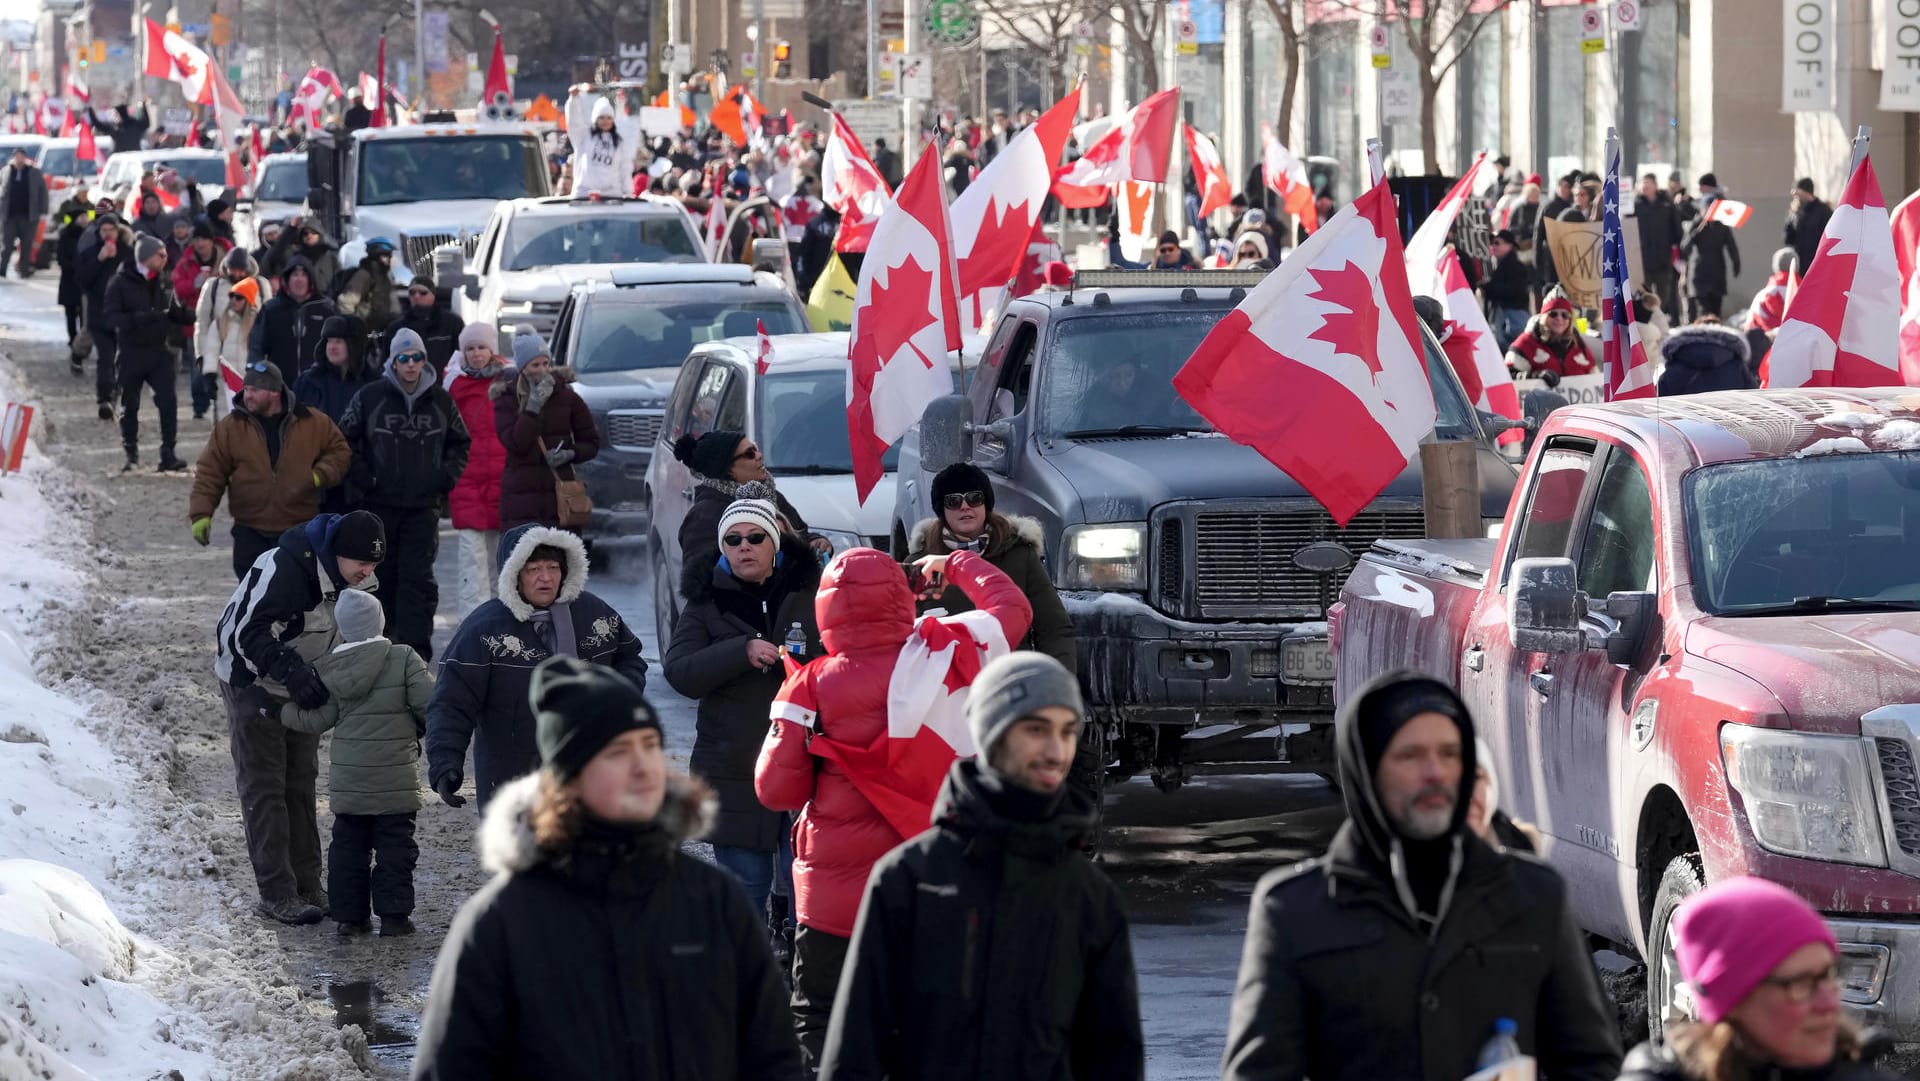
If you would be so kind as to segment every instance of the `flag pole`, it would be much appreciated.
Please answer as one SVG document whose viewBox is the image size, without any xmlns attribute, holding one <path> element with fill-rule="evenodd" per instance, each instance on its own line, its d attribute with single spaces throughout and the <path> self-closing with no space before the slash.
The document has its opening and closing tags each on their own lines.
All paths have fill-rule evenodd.
<svg viewBox="0 0 1920 1081">
<path fill-rule="evenodd" d="M 1851 153 L 1851 159 L 1848 174 L 1849 181 L 1858 168 L 1867 155 L 1871 137 L 1871 127 L 1863 124 L 1859 126 L 1852 142 Z"/>
<path fill-rule="evenodd" d="M 1370 172 L 1370 186 L 1377 186 L 1384 177 L 1384 161 L 1381 140 L 1377 137 L 1368 138 L 1365 145 L 1367 160 Z"/>
</svg>

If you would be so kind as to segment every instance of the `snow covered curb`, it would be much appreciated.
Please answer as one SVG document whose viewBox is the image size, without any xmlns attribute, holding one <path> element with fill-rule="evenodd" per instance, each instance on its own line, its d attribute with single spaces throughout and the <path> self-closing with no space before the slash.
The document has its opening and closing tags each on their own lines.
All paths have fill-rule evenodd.
<svg viewBox="0 0 1920 1081">
<path fill-rule="evenodd" d="M 64 1081 L 226 1080 L 331 1081 L 363 1073 L 368 1055 L 359 1029 L 333 1029 L 325 1004 L 315 1004 L 287 979 L 279 941 L 250 911 L 251 893 L 211 876 L 225 833 L 220 810 L 178 798 L 168 780 L 177 751 L 168 735 L 125 701 L 86 682 L 89 669 L 138 663 L 139 658 L 85 653 L 69 628 L 78 621 L 105 627 L 128 611 L 120 598 L 95 596 L 87 566 L 116 557 L 91 543 L 99 496 L 45 455 L 37 434 L 19 473 L 0 478 L 0 521 L 6 522 L 6 558 L 0 561 L 0 1078 L 30 1077 Z M 56 308 L 51 328 L 33 311 L 22 320 L 9 312 L 0 351 L 63 334 Z M 31 398 L 18 369 L 0 358 L 0 402 Z M 29 303 L 25 286 L 8 282 L 13 299 Z M 33 422 L 39 430 L 53 419 L 42 412 Z"/>
</svg>

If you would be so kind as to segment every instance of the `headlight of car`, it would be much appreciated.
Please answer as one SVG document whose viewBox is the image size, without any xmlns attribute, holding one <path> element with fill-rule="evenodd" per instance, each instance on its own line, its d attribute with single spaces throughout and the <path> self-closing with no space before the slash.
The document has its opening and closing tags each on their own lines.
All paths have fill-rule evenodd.
<svg viewBox="0 0 1920 1081">
<path fill-rule="evenodd" d="M 1770 851 L 1803 858 L 1872 866 L 1887 865 L 1871 770 L 1867 760 L 1868 744 L 1855 737 L 1789 732 L 1730 724 L 1723 726 L 1720 737 L 1727 780 L 1742 799 L 1757 842 Z"/>
<path fill-rule="evenodd" d="M 815 534 L 828 540 L 832 546 L 834 556 L 851 549 L 865 546 L 866 542 L 859 534 L 849 531 L 822 529 L 813 529 Z"/>
<path fill-rule="evenodd" d="M 499 308 L 499 315 L 504 316 L 523 316 L 530 315 L 534 309 L 534 303 L 529 300 L 503 300 Z"/>
<path fill-rule="evenodd" d="M 1119 523 L 1068 527 L 1063 538 L 1064 564 L 1061 577 L 1061 588 L 1080 590 L 1120 591 L 1144 591 L 1147 585 L 1145 552 L 1147 529 L 1145 523 Z"/>
</svg>

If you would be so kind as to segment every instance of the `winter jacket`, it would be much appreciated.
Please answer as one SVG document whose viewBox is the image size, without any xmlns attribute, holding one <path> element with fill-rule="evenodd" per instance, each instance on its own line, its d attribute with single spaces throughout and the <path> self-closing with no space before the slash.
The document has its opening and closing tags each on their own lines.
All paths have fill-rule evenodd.
<svg viewBox="0 0 1920 1081">
<path fill-rule="evenodd" d="M 23 216 L 35 224 L 47 216 L 48 191 L 43 173 L 37 166 L 29 164 L 21 169 L 9 164 L 0 167 L 0 205 L 0 217 L 10 216 L 16 185 L 24 185 L 25 212 Z"/>
<path fill-rule="evenodd" d="M 1703 212 L 1683 235 L 1680 247 L 1686 258 L 1686 282 L 1690 296 L 1723 296 L 1728 292 L 1729 266 L 1733 277 L 1740 275 L 1740 256 L 1733 231 L 1723 223 L 1710 220 L 1708 212 Z"/>
<path fill-rule="evenodd" d="M 1096 814 L 1090 797 L 1066 789 L 1055 802 L 992 778 L 973 759 L 955 762 L 941 793 L 933 828 L 890 852 L 874 868 L 856 926 L 825 1046 L 820 1081 L 1120 1081 L 1144 1078 L 1144 1048 L 1128 924 L 1118 890 L 1079 849 L 1078 839 L 1092 828 Z"/>
<path fill-rule="evenodd" d="M 907 838 L 862 792 L 839 759 L 818 755 L 811 745 L 824 738 L 837 747 L 865 749 L 888 735 L 888 689 L 900 652 L 915 628 L 914 598 L 898 565 L 888 555 L 866 548 L 839 555 L 824 573 L 815 609 L 826 656 L 811 662 L 790 680 L 781 697 L 806 697 L 815 707 L 805 715 L 778 704 L 755 768 L 755 789 L 762 804 L 772 810 L 801 812 L 794 833 L 793 883 L 799 923 L 842 938 L 850 936 L 866 881 L 875 861 Z M 979 609 L 997 619 L 1008 643 L 1019 642 L 1029 630 L 1032 610 L 1016 583 L 975 552 L 952 555 L 945 573 Z M 929 807 L 938 791 L 930 788 L 923 797 Z"/>
<path fill-rule="evenodd" d="M 131 230 L 115 217 L 100 218 L 81 238 L 75 277 L 77 287 L 85 303 L 87 325 L 97 333 L 113 333 L 113 327 L 106 321 L 105 298 L 107 289 L 121 268 L 132 265 L 135 239 Z M 99 257 L 102 246 L 102 230 L 115 230 L 117 247 L 115 258 L 103 261 Z"/>
<path fill-rule="evenodd" d="M 284 229 L 261 262 L 263 267 L 273 267 L 282 276 L 295 265 L 295 260 L 304 260 L 312 275 L 315 296 L 329 297 L 333 295 L 333 281 L 341 270 L 336 246 L 323 235 L 321 244 L 309 247 L 300 240 L 301 233 L 308 227 L 319 229 L 317 221 L 308 221 L 298 229 L 290 227 Z"/>
<path fill-rule="evenodd" d="M 1497 309 L 1527 309 L 1531 304 L 1530 269 L 1521 261 L 1517 253 L 1510 252 L 1506 257 L 1495 262 L 1488 278 L 1482 283 L 1481 290 L 1485 303 Z"/>
<path fill-rule="evenodd" d="M 1618 1081 L 1708 1081 L 1705 1074 L 1690 1067 L 1670 1045 L 1645 1043 L 1629 1052 Z M 1758 1065 L 1748 1076 L 1749 1081 L 1895 1081 L 1895 1075 L 1882 1072 L 1862 1062 L 1839 1058 L 1825 1067 L 1808 1069 L 1788 1069 L 1769 1064 Z"/>
<path fill-rule="evenodd" d="M 737 496 L 710 481 L 700 480 L 695 485 L 694 494 L 679 528 L 678 536 L 682 558 L 682 576 L 680 585 L 683 592 L 688 582 L 687 574 L 690 567 L 711 567 L 719 555 L 718 525 L 725 510 Z M 793 533 L 802 538 L 811 538 L 807 524 L 796 509 L 776 490 L 774 500 L 777 510 Z"/>
<path fill-rule="evenodd" d="M 447 388 L 460 412 L 470 438 L 468 461 L 448 499 L 451 521 L 455 529 L 498 530 L 500 526 L 500 488 L 507 455 L 496 430 L 494 404 L 490 394 L 492 379 L 459 374 Z"/>
<path fill-rule="evenodd" d="M 653 824 L 625 826 L 589 819 L 569 849 L 553 853 L 537 846 L 528 819 L 539 787 L 536 776 L 515 781 L 488 809 L 480 833 L 481 860 L 494 878 L 461 907 L 435 965 L 411 1075 L 419 1081 L 801 1081 L 800 1056 L 784 991 L 771 957 L 762 918 L 726 871 L 679 850 L 683 842 L 703 835 L 709 812 L 705 789 L 690 777 L 669 774 L 665 801 Z"/>
<path fill-rule="evenodd" d="M 1661 353 L 1666 363 L 1658 381 L 1658 393 L 1661 397 L 1725 390 L 1757 389 L 1758 382 L 1748 369 L 1750 350 L 1745 334 L 1732 328 L 1714 324 L 1695 324 L 1672 332 L 1661 345 Z"/>
<path fill-rule="evenodd" d="M 282 413 L 263 420 L 245 409 L 240 392 L 234 395 L 232 409 L 216 421 L 195 468 L 189 506 L 189 521 L 212 516 L 225 493 L 230 514 L 237 523 L 266 533 L 283 533 L 308 521 L 318 513 L 323 491 L 339 483 L 348 471 L 351 456 L 348 443 L 330 418 L 299 401 L 294 393 L 282 391 Z M 270 461 L 265 425 L 273 424 L 279 432 L 279 455 Z"/>
<path fill-rule="evenodd" d="M 442 302 L 437 302 L 424 312 L 406 303 L 379 336 L 378 342 L 382 355 L 390 352 L 391 340 L 399 328 L 413 329 L 426 344 L 429 363 L 438 374 L 448 371 L 458 350 L 458 338 L 465 325 L 462 319 L 447 309 Z M 490 430 L 492 426 L 490 416 L 483 426 Z M 469 429 L 477 427 L 469 417 Z"/>
<path fill-rule="evenodd" d="M 618 110 L 605 98 L 574 92 L 565 103 L 567 131 L 573 152 L 573 192 L 578 196 L 595 193 L 605 196 L 623 195 L 628 189 L 634 172 L 635 153 L 644 138 L 639 115 Z M 603 133 L 597 130 L 597 120 L 603 115 L 613 117 L 615 125 L 613 132 Z"/>
<path fill-rule="evenodd" d="M 202 274 L 208 282 L 220 276 L 220 265 L 225 256 L 225 252 L 216 241 L 215 250 L 210 261 L 202 263 L 190 246 L 170 271 L 170 281 L 181 306 L 190 311 L 194 310 L 198 302 L 203 283 Z"/>
<path fill-rule="evenodd" d="M 393 282 L 390 269 L 373 256 L 361 260 L 358 267 L 352 271 L 339 291 L 337 304 L 341 313 L 358 317 L 367 329 L 376 335 L 382 334 L 397 316 Z"/>
<path fill-rule="evenodd" d="M 299 370 L 293 381 L 293 388 L 300 398 L 339 422 L 343 420 L 356 396 L 364 389 L 383 380 L 380 368 L 366 361 L 361 355 L 361 343 L 357 337 L 348 339 L 349 358 L 343 366 L 336 367 L 326 359 L 324 352 L 310 364 Z"/>
<path fill-rule="evenodd" d="M 195 310 L 195 352 L 199 360 L 199 371 L 204 374 L 218 374 L 223 361 L 237 373 L 247 361 L 248 340 L 259 313 L 259 307 L 250 306 L 243 315 L 235 317 L 230 306 L 233 284 L 223 275 L 217 274 L 207 280 L 200 293 Z"/>
<path fill-rule="evenodd" d="M 55 238 L 56 258 L 60 271 L 56 301 L 65 308 L 83 303 L 84 293 L 79 285 L 78 268 L 79 245 L 91 223 L 92 209 L 81 200 L 69 199 L 60 209 L 62 224 Z"/>
<path fill-rule="evenodd" d="M 585 590 L 589 570 L 585 546 L 576 534 L 531 523 L 504 533 L 499 542 L 496 596 L 473 610 L 461 623 L 448 646 L 428 710 L 426 744 L 431 788 L 444 778 L 462 779 L 469 742 L 474 742 L 474 776 L 479 802 L 484 805 L 502 784 L 535 768 L 539 763 L 528 691 L 534 667 L 554 652 L 545 645 L 533 621 L 535 610 L 518 592 L 518 575 L 535 549 L 548 544 L 567 553 L 563 584 L 551 610 L 568 609 L 579 658 L 612 667 L 644 687 L 647 669 L 639 641 L 614 608 Z"/>
<path fill-rule="evenodd" d="M 799 622 L 807 638 L 807 660 L 822 654 L 814 611 L 821 570 L 807 542 L 789 535 L 782 538 L 778 565 L 768 583 L 754 587 L 732 576 L 722 559 L 684 566 L 682 593 L 689 602 L 674 625 L 663 663 L 666 680 L 677 692 L 698 702 L 695 740 L 689 768 L 717 791 L 720 803 L 712 842 L 719 846 L 774 852 L 783 831 L 782 816 L 763 807 L 754 791 L 754 768 L 773 703 L 785 677 L 781 664 L 762 671 L 749 663 L 746 644 L 757 637 L 781 647 L 792 625 Z"/>
<path fill-rule="evenodd" d="M 1402 841 L 1383 811 L 1360 734 L 1381 687 L 1406 679 L 1421 679 L 1429 693 L 1453 696 L 1444 683 L 1393 672 L 1362 688 L 1343 705 L 1335 724 L 1336 760 L 1347 817 L 1323 857 L 1267 873 L 1256 887 L 1230 1019 L 1222 1081 L 1377 1081 L 1384 1078 L 1456 1081 L 1474 1072 L 1480 1050 L 1502 1017 L 1515 1022 L 1519 1047 L 1539 1061 L 1541 1075 L 1559 1081 L 1612 1081 L 1621 1064 L 1616 1021 L 1602 994 L 1585 936 L 1573 920 L 1564 880 L 1553 869 L 1529 857 L 1494 850 L 1464 826 L 1475 777 L 1471 722 L 1461 723 L 1464 761 L 1450 830 L 1431 842 Z M 1421 885 L 1407 868 L 1432 866 L 1436 877 L 1433 915 L 1414 915 Z M 1455 696 L 1458 717 L 1469 716 Z"/>
<path fill-rule="evenodd" d="M 116 273 L 106 289 L 103 318 L 116 335 L 119 363 L 123 371 L 140 371 L 150 364 L 172 362 L 170 340 L 177 329 L 192 325 L 192 314 L 175 303 L 166 279 L 159 273 L 148 279 L 137 264 L 128 262 Z"/>
<path fill-rule="evenodd" d="M 467 463 L 470 439 L 458 408 L 430 369 L 423 369 L 412 394 L 402 389 L 389 363 L 387 376 L 362 388 L 351 401 L 339 426 L 354 455 L 347 479 L 351 501 L 372 506 L 416 509 L 437 507 L 442 497 L 452 491 Z"/>
<path fill-rule="evenodd" d="M 317 710 L 307 710 L 290 703 L 282 709 L 281 720 L 290 729 L 316 735 L 332 730 L 328 791 L 334 814 L 375 815 L 416 813 L 421 807 L 419 767 L 420 738 L 434 681 L 425 661 L 410 647 L 377 637 L 337 646 L 314 665 L 329 693 L 329 701 Z"/>
<path fill-rule="evenodd" d="M 1643 196 L 1635 196 L 1634 214 L 1638 222 L 1638 230 L 1642 266 L 1650 277 L 1656 274 L 1670 274 L 1673 263 L 1673 251 L 1680 243 L 1682 232 L 1680 219 L 1671 200 L 1665 192 L 1658 192 L 1651 201 Z"/>
<path fill-rule="evenodd" d="M 320 331 L 326 319 L 338 313 L 334 303 L 321 293 L 311 294 L 303 300 L 294 298 L 290 293 L 281 290 L 264 303 L 249 339 L 249 360 L 265 359 L 274 363 L 284 374 L 301 372 L 308 364 L 324 359 Z M 310 266 L 296 256 L 293 266 Z"/>
<path fill-rule="evenodd" d="M 1786 271 L 1776 271 L 1771 274 L 1767 283 L 1753 298 L 1749 306 L 1746 326 L 1749 331 L 1771 332 L 1777 330 L 1784 316 L 1790 272 Z"/>
<path fill-rule="evenodd" d="M 1539 373 L 1548 372 L 1561 376 L 1590 374 L 1597 370 L 1597 365 L 1582 336 L 1572 332 L 1558 342 L 1547 334 L 1541 317 L 1537 315 L 1529 321 L 1526 329 L 1510 345 L 1505 360 L 1518 377 L 1539 377 Z"/>
<path fill-rule="evenodd" d="M 1813 263 L 1826 227 L 1833 214 L 1831 206 L 1818 198 L 1812 198 L 1807 203 L 1793 207 L 1790 211 L 1783 229 L 1784 246 L 1793 247 L 1799 272 L 1803 279 Z"/>
<path fill-rule="evenodd" d="M 589 407 L 572 388 L 573 374 L 569 368 L 553 368 L 554 387 L 538 417 L 525 411 L 526 382 L 510 369 L 493 387 L 495 431 L 507 455 L 501 478 L 500 515 L 503 530 L 530 523 L 558 525 L 558 509 L 554 478 L 575 479 L 576 466 L 597 456 L 600 439 Z M 574 460 L 556 470 L 548 464 L 547 451 L 562 447 L 574 450 Z"/>
<path fill-rule="evenodd" d="M 1077 648 L 1074 627 L 1047 572 L 1042 551 L 1044 536 L 1040 522 L 1030 518 L 995 513 L 988 516 L 988 542 L 982 554 L 1021 588 L 1033 610 L 1032 628 L 1026 639 L 1014 644 L 1015 648 L 1048 653 L 1071 671 L 1077 671 Z M 916 527 L 910 547 L 910 560 L 929 553 L 946 555 L 951 549 L 944 539 L 941 519 L 925 519 Z M 953 615 L 973 609 L 962 590 L 951 584 L 938 598 L 919 604 L 922 611 L 937 607 Z"/>
<path fill-rule="evenodd" d="M 284 677 L 295 665 L 316 661 L 339 643 L 333 608 L 339 591 L 347 587 L 341 578 L 332 545 L 339 527 L 340 515 L 322 514 L 283 533 L 277 547 L 260 557 L 240 580 L 218 623 L 215 676 L 236 689 L 259 683 L 269 694 L 285 699 Z M 358 588 L 375 592 L 379 582 L 371 575 Z"/>
</svg>

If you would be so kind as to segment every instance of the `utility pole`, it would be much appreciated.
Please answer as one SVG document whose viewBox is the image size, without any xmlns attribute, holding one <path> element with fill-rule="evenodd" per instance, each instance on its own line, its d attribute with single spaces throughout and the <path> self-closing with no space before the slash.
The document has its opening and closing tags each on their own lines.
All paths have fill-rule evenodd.
<svg viewBox="0 0 1920 1081">
<path fill-rule="evenodd" d="M 426 105 L 427 73 L 424 58 L 424 0 L 414 0 L 414 54 L 413 77 L 418 80 L 417 85 L 410 87 L 411 97 L 417 108 L 422 108 Z"/>
<path fill-rule="evenodd" d="M 874 97 L 878 87 L 879 43 L 878 21 L 879 17 L 879 0 L 866 0 L 866 37 L 867 59 L 866 78 L 866 98 L 870 100 Z"/>
<path fill-rule="evenodd" d="M 903 171 L 912 167 L 922 149 L 921 130 L 921 103 L 905 93 L 904 79 L 896 82 L 896 90 L 900 93 L 902 113 L 901 145 L 895 148 L 903 164 Z M 903 0 L 903 34 L 905 55 L 927 55 L 924 44 L 928 35 L 925 24 L 925 0 Z M 933 152 L 939 154 L 938 147 Z"/>
<path fill-rule="evenodd" d="M 765 0 L 754 0 L 754 31 L 753 35 L 755 54 L 755 97 L 764 103 L 766 74 L 771 57 L 771 44 L 767 37 L 765 23 Z"/>
</svg>

